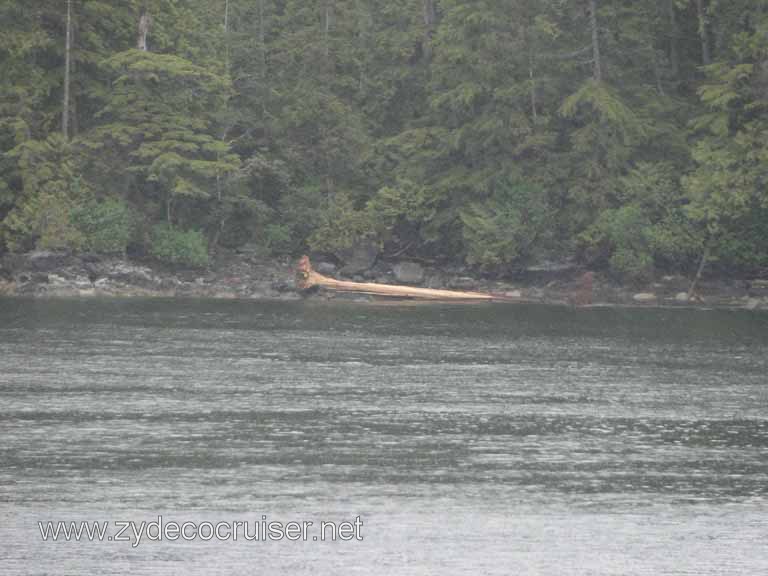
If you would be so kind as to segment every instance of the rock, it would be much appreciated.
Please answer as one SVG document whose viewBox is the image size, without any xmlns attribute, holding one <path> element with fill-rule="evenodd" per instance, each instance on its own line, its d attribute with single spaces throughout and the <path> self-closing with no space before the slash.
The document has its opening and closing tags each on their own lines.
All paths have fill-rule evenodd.
<svg viewBox="0 0 768 576">
<path fill-rule="evenodd" d="M 578 273 L 579 268 L 575 262 L 570 260 L 544 260 L 522 269 L 518 274 L 519 279 L 523 280 L 527 284 L 545 284 L 554 280 L 567 281 L 573 278 Z"/>
<path fill-rule="evenodd" d="M 655 283 L 654 286 L 660 289 L 666 295 L 671 296 L 677 292 L 686 291 L 692 281 L 680 275 L 667 275 L 662 277 L 660 285 Z"/>
<path fill-rule="evenodd" d="M 357 245 L 347 250 L 340 251 L 337 255 L 345 264 L 341 271 L 345 276 L 349 276 L 361 273 L 369 269 L 374 265 L 379 253 L 379 248 L 374 242 L 362 242 Z"/>
<path fill-rule="evenodd" d="M 37 271 L 48 271 L 54 269 L 59 269 L 66 265 L 70 258 L 68 254 L 64 253 L 53 252 L 45 250 L 36 250 L 23 256 L 26 260 L 27 267 L 32 270 Z"/>
<path fill-rule="evenodd" d="M 682 303 L 687 303 L 689 300 L 688 293 L 686 292 L 678 292 L 675 297 L 675 301 Z"/>
<path fill-rule="evenodd" d="M 355 293 L 351 293 L 339 292 L 331 294 L 327 295 L 332 297 L 333 300 L 347 302 L 366 303 L 371 302 L 374 300 L 371 296 L 363 294 Z"/>
<path fill-rule="evenodd" d="M 263 253 L 264 251 L 263 247 L 255 243 L 248 243 L 235 249 L 235 253 L 247 256 L 257 256 Z"/>
<path fill-rule="evenodd" d="M 211 297 L 215 299 L 230 300 L 237 299 L 238 295 L 234 292 L 226 290 L 219 290 L 212 292 Z"/>
<path fill-rule="evenodd" d="M 60 287 L 67 287 L 71 285 L 69 280 L 63 277 L 56 274 L 48 274 L 47 279 L 47 283 L 52 286 L 57 288 Z"/>
<path fill-rule="evenodd" d="M 768 280 L 758 279 L 754 279 L 747 282 L 747 290 L 750 297 L 764 297 L 768 296 Z"/>
<path fill-rule="evenodd" d="M 424 280 L 424 270 L 421 265 L 413 262 L 401 262 L 393 265 L 393 271 L 397 281 L 406 284 L 421 284 Z"/>
<path fill-rule="evenodd" d="M 653 302 L 657 300 L 656 294 L 652 293 L 638 293 L 633 296 L 633 301 L 640 303 L 644 303 Z"/>
<path fill-rule="evenodd" d="M 29 274 L 20 274 L 17 280 L 22 283 L 43 284 L 48 284 L 49 280 L 47 274 L 38 272 L 36 272 Z"/>
<path fill-rule="evenodd" d="M 327 275 L 335 273 L 337 268 L 335 264 L 328 262 L 322 261 L 314 265 L 315 270 L 321 274 Z"/>
<path fill-rule="evenodd" d="M 554 272 L 574 271 L 577 267 L 573 261 L 555 261 L 545 260 L 537 264 L 528 267 L 524 270 L 529 273 Z"/>
<path fill-rule="evenodd" d="M 529 298 L 539 300 L 545 300 L 546 294 L 544 290 L 540 288 L 532 287 L 528 290 Z"/>
<path fill-rule="evenodd" d="M 281 294 L 289 292 L 294 291 L 293 285 L 283 280 L 279 280 L 274 282 L 270 285 L 271 290 L 277 293 L 277 294 Z"/>
<path fill-rule="evenodd" d="M 149 287 L 155 285 L 157 282 L 150 269 L 145 267 L 132 265 L 125 262 L 118 261 L 113 263 L 105 269 L 105 274 L 110 280 L 143 287 Z"/>
<path fill-rule="evenodd" d="M 82 276 L 77 276 L 71 281 L 73 286 L 80 290 L 93 290 L 93 285 L 89 278 Z"/>
<path fill-rule="evenodd" d="M 458 277 L 450 280 L 447 284 L 448 288 L 462 290 L 473 290 L 477 288 L 478 282 L 474 279 L 470 277 Z"/>
<path fill-rule="evenodd" d="M 441 289 L 445 288 L 445 283 L 443 279 L 440 275 L 432 275 L 427 279 L 426 283 L 426 287 L 432 289 Z"/>
<path fill-rule="evenodd" d="M 298 293 L 294 292 L 287 293 L 283 293 L 276 296 L 277 299 L 287 301 L 295 301 L 302 300 L 302 297 Z"/>
</svg>

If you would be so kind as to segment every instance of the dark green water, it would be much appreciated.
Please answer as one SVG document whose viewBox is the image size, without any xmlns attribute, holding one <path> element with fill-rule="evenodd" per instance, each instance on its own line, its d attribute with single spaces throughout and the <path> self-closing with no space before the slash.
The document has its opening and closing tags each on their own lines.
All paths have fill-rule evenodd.
<svg viewBox="0 0 768 576">
<path fill-rule="evenodd" d="M 429 574 L 767 574 L 768 565 L 768 314 L 673 310 L 592 310 L 502 305 L 434 306 L 186 301 L 32 301 L 0 299 L 0 574 L 358 574 L 362 575 Z M 363 521 L 362 542 L 143 541 L 137 546 L 124 542 L 43 542 L 38 521 L 155 521 L 160 513 L 166 522 L 275 521 Z"/>
</svg>

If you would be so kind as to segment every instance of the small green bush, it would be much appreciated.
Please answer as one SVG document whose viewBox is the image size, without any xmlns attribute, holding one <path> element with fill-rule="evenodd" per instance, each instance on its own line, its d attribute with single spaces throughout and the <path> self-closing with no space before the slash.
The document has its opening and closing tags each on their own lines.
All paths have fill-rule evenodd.
<svg viewBox="0 0 768 576">
<path fill-rule="evenodd" d="M 268 224 L 264 230 L 264 242 L 268 250 L 273 254 L 289 254 L 293 247 L 293 241 L 290 228 L 282 224 Z"/>
<path fill-rule="evenodd" d="M 362 241 L 371 238 L 375 235 L 374 227 L 368 213 L 364 210 L 358 208 L 349 193 L 341 191 L 334 196 L 328 206 L 321 210 L 316 218 L 318 225 L 309 237 L 308 242 L 309 247 L 314 250 L 328 252 L 334 252 L 351 248 Z"/>
<path fill-rule="evenodd" d="M 71 218 L 74 225 L 84 237 L 83 247 L 91 251 L 101 253 L 124 253 L 133 233 L 135 225 L 135 218 L 131 211 L 125 203 L 116 199 L 110 199 L 100 202 L 91 202 L 72 211 Z"/>
<path fill-rule="evenodd" d="M 166 263 L 178 265 L 186 265 L 194 267 L 205 267 L 209 261 L 207 242 L 202 233 L 196 230 L 179 230 L 166 223 L 155 225 L 151 235 L 150 253 L 159 260 Z"/>
<path fill-rule="evenodd" d="M 654 271 L 654 260 L 650 253 L 623 247 L 617 249 L 610 258 L 610 262 L 611 270 L 618 274 L 626 280 L 639 283 L 643 283 L 652 280 Z"/>
<path fill-rule="evenodd" d="M 549 232 L 550 212 L 543 190 L 529 183 L 517 181 L 508 177 L 503 177 L 495 182 L 492 195 L 483 201 L 471 204 L 460 212 L 467 263 L 487 268 L 502 267 L 530 258 L 538 244 L 546 242 Z"/>
</svg>

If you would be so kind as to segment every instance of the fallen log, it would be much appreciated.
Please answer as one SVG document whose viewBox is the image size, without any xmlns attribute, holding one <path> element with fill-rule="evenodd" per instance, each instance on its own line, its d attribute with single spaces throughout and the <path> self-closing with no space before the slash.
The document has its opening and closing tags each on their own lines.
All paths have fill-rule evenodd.
<svg viewBox="0 0 768 576">
<path fill-rule="evenodd" d="M 344 281 L 327 277 L 313 270 L 309 258 L 305 255 L 299 261 L 296 271 L 296 284 L 299 289 L 306 290 L 316 286 L 335 291 L 360 293 L 377 296 L 419 299 L 438 301 L 482 301 L 511 300 L 503 296 L 498 296 L 486 293 L 421 288 L 408 286 Z"/>
</svg>

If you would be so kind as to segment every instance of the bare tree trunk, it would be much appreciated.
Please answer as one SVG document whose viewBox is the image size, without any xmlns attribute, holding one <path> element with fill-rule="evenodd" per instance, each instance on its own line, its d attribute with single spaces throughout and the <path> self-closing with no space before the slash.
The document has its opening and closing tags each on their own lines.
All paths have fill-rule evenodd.
<svg viewBox="0 0 768 576">
<path fill-rule="evenodd" d="M 528 32 L 527 27 L 522 27 L 522 32 L 528 52 L 529 68 L 530 94 L 531 109 L 534 122 L 538 119 L 537 101 L 537 94 L 535 72 L 535 60 L 533 40 Z"/>
<path fill-rule="evenodd" d="M 75 84 L 74 90 L 70 88 L 70 108 L 69 133 L 72 138 L 76 137 L 79 133 L 78 110 L 78 97 L 77 85 Z M 71 77 L 76 78 L 77 76 L 77 72 L 76 61 L 73 60 L 71 64 Z M 77 43 L 73 40 L 73 45 Z"/>
<path fill-rule="evenodd" d="M 678 32 L 677 16 L 675 4 L 675 0 L 668 0 L 669 20 L 670 33 L 669 42 L 669 56 L 673 74 L 676 79 L 679 78 L 680 60 L 679 53 L 678 38 L 679 30 Z"/>
<path fill-rule="evenodd" d="M 689 301 L 696 297 L 696 288 L 700 280 L 704 269 L 709 258 L 710 250 L 709 244 L 707 244 L 702 255 L 698 269 L 696 274 L 689 288 L 687 297 Z"/>
<path fill-rule="evenodd" d="M 266 28 L 264 10 L 264 0 L 259 0 L 259 33 L 261 53 L 261 67 L 262 111 L 262 118 L 266 122 L 267 114 L 267 106 L 270 95 L 270 91 L 267 82 L 268 71 L 267 64 Z"/>
<path fill-rule="evenodd" d="M 62 130 L 65 140 L 69 139 L 70 98 L 70 84 L 71 62 L 72 33 L 71 12 L 71 0 L 67 0 L 66 38 L 65 53 L 65 68 L 64 91 L 62 117 Z"/>
<path fill-rule="evenodd" d="M 230 53 L 229 30 L 229 0 L 225 0 L 224 20 L 223 27 L 224 25 L 225 55 L 225 68 L 228 74 L 230 66 Z"/>
<path fill-rule="evenodd" d="M 217 227 L 213 237 L 210 244 L 211 249 L 214 253 L 217 250 L 222 233 L 223 234 L 224 230 L 227 220 L 227 216 L 221 216 L 219 220 L 219 224 Z"/>
<path fill-rule="evenodd" d="M 147 38 L 151 22 L 151 18 L 148 12 L 146 4 L 141 7 L 138 28 L 138 33 L 137 46 L 138 50 L 144 51 L 148 51 L 147 42 Z"/>
<path fill-rule="evenodd" d="M 701 42 L 702 60 L 703 64 L 707 65 L 711 64 L 711 50 L 709 36 L 707 29 L 706 9 L 703 0 L 696 0 L 697 11 L 699 23 L 699 34 Z"/>
<path fill-rule="evenodd" d="M 328 60 L 330 55 L 330 35 L 332 15 L 332 11 L 331 0 L 326 0 L 324 14 L 324 47 L 326 60 Z"/>
<path fill-rule="evenodd" d="M 435 0 L 423 0 L 423 13 L 425 28 L 425 36 L 423 40 L 423 51 L 424 55 L 427 60 L 431 59 L 432 55 L 432 40 L 434 33 L 436 21 L 436 15 Z"/>
<path fill-rule="evenodd" d="M 367 54 L 369 51 L 369 36 L 368 34 L 369 28 L 372 24 L 372 15 L 363 7 L 365 3 L 356 2 L 357 9 L 359 49 L 361 54 Z M 367 59 L 364 57 L 360 59 L 358 79 L 358 91 L 362 96 L 366 80 L 366 69 Z"/>
<path fill-rule="evenodd" d="M 664 97 L 665 93 L 663 86 L 661 71 L 656 57 L 656 53 L 652 45 L 651 49 L 653 52 L 652 58 L 653 60 L 653 66 L 654 72 L 657 88 L 658 93 Z"/>
<path fill-rule="evenodd" d="M 593 63 L 593 75 L 596 82 L 601 82 L 603 76 L 599 40 L 599 31 L 597 21 L 597 0 L 590 0 L 590 24 L 592 41 Z"/>
<path fill-rule="evenodd" d="M 537 102 L 537 94 L 535 74 L 534 67 L 534 59 L 533 54 L 530 54 L 529 61 L 529 77 L 531 85 L 530 92 L 531 105 L 532 111 L 532 115 L 535 122 L 538 119 Z"/>
</svg>

